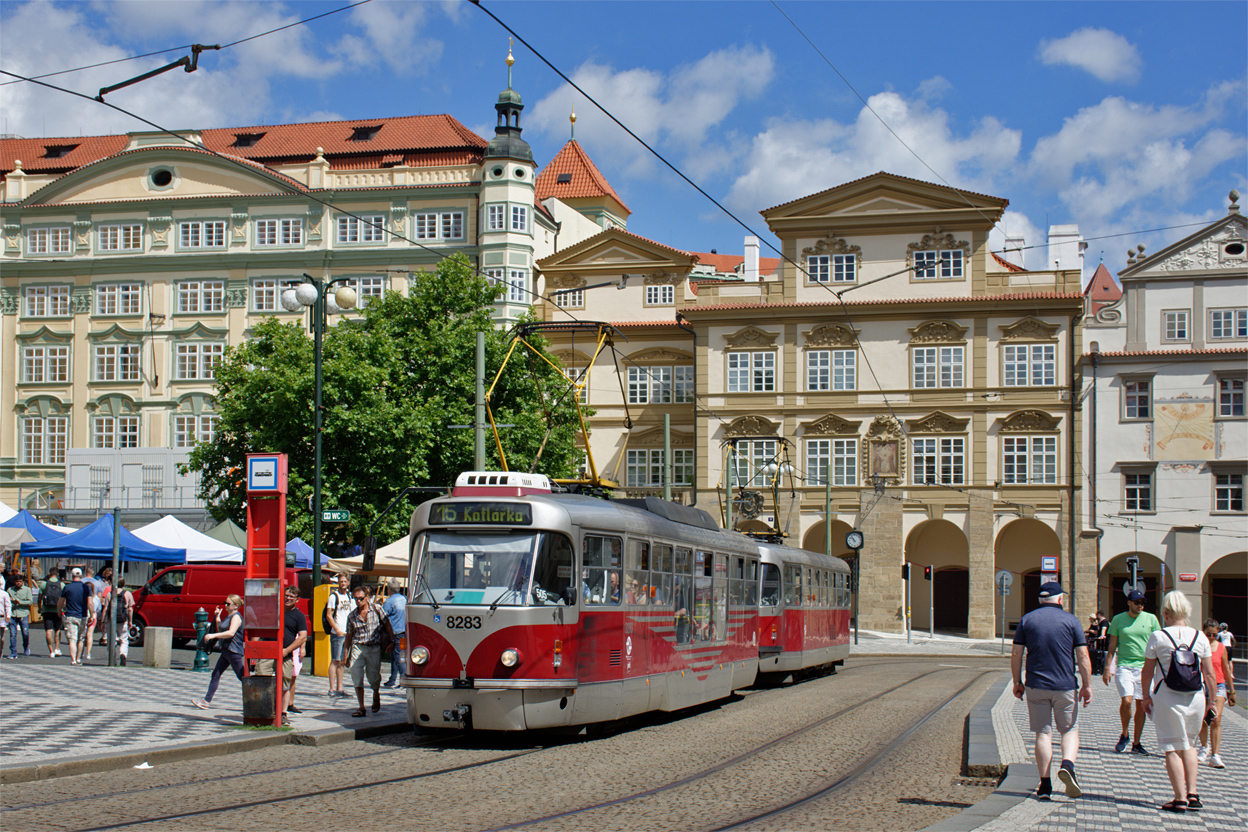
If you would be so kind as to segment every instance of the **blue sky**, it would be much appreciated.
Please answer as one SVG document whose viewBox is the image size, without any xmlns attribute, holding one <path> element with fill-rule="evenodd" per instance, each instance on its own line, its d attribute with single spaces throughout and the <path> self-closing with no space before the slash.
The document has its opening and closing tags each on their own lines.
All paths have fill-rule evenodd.
<svg viewBox="0 0 1248 832">
<path fill-rule="evenodd" d="M 503 2 L 484 0 L 485 5 L 698 184 L 769 241 L 759 210 L 881 170 L 1009 198 L 1011 205 L 1001 228 L 1040 244 L 1049 224 L 1078 223 L 1089 240 L 1088 273 L 1102 256 L 1113 272 L 1124 266 L 1127 248 L 1143 242 L 1152 252 L 1195 229 L 1140 233 L 1146 229 L 1206 222 L 1224 215 L 1231 187 L 1248 193 L 1246 40 L 1248 5 L 1242 2 L 791 2 Z M 472 3 L 377 1 L 201 58 L 198 73 L 176 71 L 109 96 L 109 101 L 173 129 L 448 112 L 487 138 L 493 133 L 493 101 L 506 83 L 507 32 Z M 0 5 L 0 69 L 30 76 L 192 43 L 227 43 L 348 4 L 343 2 L 220 2 L 214 1 L 6 2 Z M 513 84 L 525 101 L 524 132 L 540 165 L 551 159 L 569 136 L 568 114 L 576 107 L 576 136 L 633 211 L 629 230 L 680 249 L 740 253 L 745 231 L 613 125 L 519 42 Z M 148 129 L 105 107 L 26 84 L 0 86 L 0 131 L 30 137 L 76 135 Z M 46 79 L 88 94 L 186 54 L 185 50 Z M 857 95 L 915 152 L 895 139 Z M 1043 266 L 1039 249 L 1027 265 Z"/>
</svg>

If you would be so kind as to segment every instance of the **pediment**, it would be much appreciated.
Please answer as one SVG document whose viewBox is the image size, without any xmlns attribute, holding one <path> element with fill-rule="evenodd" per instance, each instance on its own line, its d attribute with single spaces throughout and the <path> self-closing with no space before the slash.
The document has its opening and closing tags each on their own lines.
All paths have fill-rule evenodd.
<svg viewBox="0 0 1248 832">
<path fill-rule="evenodd" d="M 907 329 L 911 336 L 911 343 L 915 344 L 938 343 L 964 343 L 968 328 L 949 321 L 928 321 L 916 327 Z"/>
<path fill-rule="evenodd" d="M 896 214 L 948 210 L 965 210 L 971 207 L 988 212 L 1001 212 L 1008 204 L 1008 200 L 961 190 L 883 172 L 879 172 L 855 181 L 834 187 L 760 212 L 768 221 L 804 217 L 856 216 L 874 214 Z"/>
<path fill-rule="evenodd" d="M 142 330 L 127 330 L 118 324 L 114 323 L 102 330 L 88 332 L 87 339 L 91 341 L 111 340 L 118 341 L 125 341 L 137 339 L 142 339 L 146 333 Z"/>
<path fill-rule="evenodd" d="M 229 335 L 228 327 L 217 328 L 208 326 L 203 321 L 196 321 L 187 327 L 180 329 L 173 330 L 170 334 L 178 338 L 189 339 L 222 339 Z"/>
<path fill-rule="evenodd" d="M 678 251 L 614 227 L 539 261 L 538 266 L 547 277 L 571 273 L 594 276 L 631 274 L 675 276 L 679 280 L 688 275 L 698 258 L 693 255 Z"/>
<path fill-rule="evenodd" d="M 866 434 L 867 439 L 902 439 L 905 434 L 897 420 L 891 416 L 876 416 Z"/>
<path fill-rule="evenodd" d="M 853 347 L 857 346 L 857 337 L 860 332 L 845 324 L 834 323 L 819 325 L 805 333 L 805 348 L 812 348 L 838 346 Z"/>
<path fill-rule="evenodd" d="M 653 427 L 633 431 L 629 439 L 629 447 L 664 447 L 664 430 L 660 427 Z M 670 442 L 673 447 L 681 447 L 692 446 L 694 442 L 693 434 L 672 429 L 670 435 Z"/>
<path fill-rule="evenodd" d="M 779 334 L 765 331 L 753 326 L 749 326 L 731 335 L 726 337 L 726 346 L 730 348 L 739 349 L 757 347 L 773 347 Z"/>
<path fill-rule="evenodd" d="M 849 421 L 830 413 L 810 423 L 803 424 L 803 434 L 808 435 L 857 435 L 861 421 Z"/>
<path fill-rule="evenodd" d="M 753 437 L 773 437 L 778 435 L 778 425 L 763 416 L 752 415 L 738 418 L 729 424 L 724 432 L 724 436 L 730 438 Z"/>
<path fill-rule="evenodd" d="M 965 433 L 970 419 L 958 419 L 940 411 L 936 411 L 920 419 L 908 421 L 908 430 L 912 433 Z"/>
<path fill-rule="evenodd" d="M 1009 415 L 1000 421 L 1000 432 L 1056 432 L 1061 421 L 1060 417 L 1055 417 L 1040 410 L 1022 410 Z"/>
<path fill-rule="evenodd" d="M 1029 316 L 1011 324 L 999 326 L 1002 333 L 1002 340 L 1054 340 L 1061 325 L 1057 323 L 1048 323 Z"/>
<path fill-rule="evenodd" d="M 1246 254 L 1248 247 L 1248 234 L 1241 223 L 1229 223 L 1176 251 L 1168 253 L 1156 263 L 1151 265 L 1150 269 L 1170 273 L 1180 273 L 1192 271 L 1243 271 L 1248 265 Z"/>
<path fill-rule="evenodd" d="M 276 172 L 262 170 L 253 163 L 240 160 L 238 164 L 215 157 L 201 150 L 161 147 L 148 150 L 126 152 L 85 166 L 62 177 L 33 193 L 24 203 L 32 205 L 51 205 L 84 203 L 153 201 L 205 197 L 227 198 L 242 195 L 290 194 L 290 188 L 281 186 L 276 179 L 298 186 L 294 181 Z M 151 181 L 153 171 L 164 168 L 173 172 L 173 179 L 167 187 L 156 188 Z"/>
<path fill-rule="evenodd" d="M 648 362 L 657 361 L 692 361 L 694 356 L 684 351 L 666 348 L 656 348 L 629 355 L 629 360 L 635 362 L 644 361 Z"/>
<path fill-rule="evenodd" d="M 73 340 L 74 334 L 72 330 L 66 331 L 54 329 L 45 324 L 34 330 L 15 333 L 14 338 L 20 341 L 62 341 L 69 342 Z"/>
<path fill-rule="evenodd" d="M 552 352 L 552 355 L 560 361 L 564 366 L 587 365 L 593 356 L 579 350 L 565 349 Z"/>
</svg>

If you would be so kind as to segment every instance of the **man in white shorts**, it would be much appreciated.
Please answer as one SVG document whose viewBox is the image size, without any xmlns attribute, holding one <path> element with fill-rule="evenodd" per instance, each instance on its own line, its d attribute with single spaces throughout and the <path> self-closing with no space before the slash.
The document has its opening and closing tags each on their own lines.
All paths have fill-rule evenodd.
<svg viewBox="0 0 1248 832">
<path fill-rule="evenodd" d="M 1123 753 L 1130 742 L 1132 753 L 1148 754 L 1141 741 L 1147 714 L 1141 705 L 1135 704 L 1133 740 L 1128 738 L 1133 704 L 1143 698 L 1140 676 L 1145 660 L 1144 651 L 1152 633 L 1162 628 L 1155 615 L 1144 611 L 1145 597 L 1142 592 L 1133 591 L 1128 594 L 1128 611 L 1114 616 L 1108 628 L 1109 644 L 1102 678 L 1105 685 L 1109 684 L 1111 672 L 1116 658 L 1117 668 L 1114 676 L 1120 699 L 1121 735 L 1115 747 L 1116 752 Z"/>
</svg>

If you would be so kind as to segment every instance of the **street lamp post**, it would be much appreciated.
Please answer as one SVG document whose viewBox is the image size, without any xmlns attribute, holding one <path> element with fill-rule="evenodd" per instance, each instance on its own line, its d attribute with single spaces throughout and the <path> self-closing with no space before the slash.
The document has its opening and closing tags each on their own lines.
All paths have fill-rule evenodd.
<svg viewBox="0 0 1248 832">
<path fill-rule="evenodd" d="M 341 277 L 326 281 L 319 280 L 305 273 L 302 277 L 304 282 L 281 293 L 281 302 L 284 308 L 293 312 L 310 306 L 314 336 L 314 465 L 312 569 L 314 586 L 321 585 L 321 533 L 322 511 L 321 504 L 322 466 L 322 339 L 328 313 L 352 309 L 356 306 L 357 299 L 356 292 L 348 286 L 340 286 L 331 298 L 326 294 L 333 285 L 346 282 L 349 278 Z"/>
</svg>

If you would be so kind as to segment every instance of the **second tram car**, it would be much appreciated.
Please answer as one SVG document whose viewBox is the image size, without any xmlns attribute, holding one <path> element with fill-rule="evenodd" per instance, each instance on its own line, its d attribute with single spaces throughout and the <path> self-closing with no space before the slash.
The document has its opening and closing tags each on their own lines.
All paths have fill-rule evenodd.
<svg viewBox="0 0 1248 832">
<path fill-rule="evenodd" d="M 760 542 L 719 528 L 708 512 L 655 499 L 614 501 L 552 491 L 548 478 L 534 474 L 471 472 L 459 476 L 451 496 L 422 503 L 412 516 L 405 685 L 409 719 L 415 726 L 498 730 L 546 729 L 607 722 L 655 710 L 673 711 L 723 698 L 753 683 L 760 673 L 788 674 L 834 668 L 849 654 L 849 569 L 843 561 L 814 552 Z"/>
</svg>

